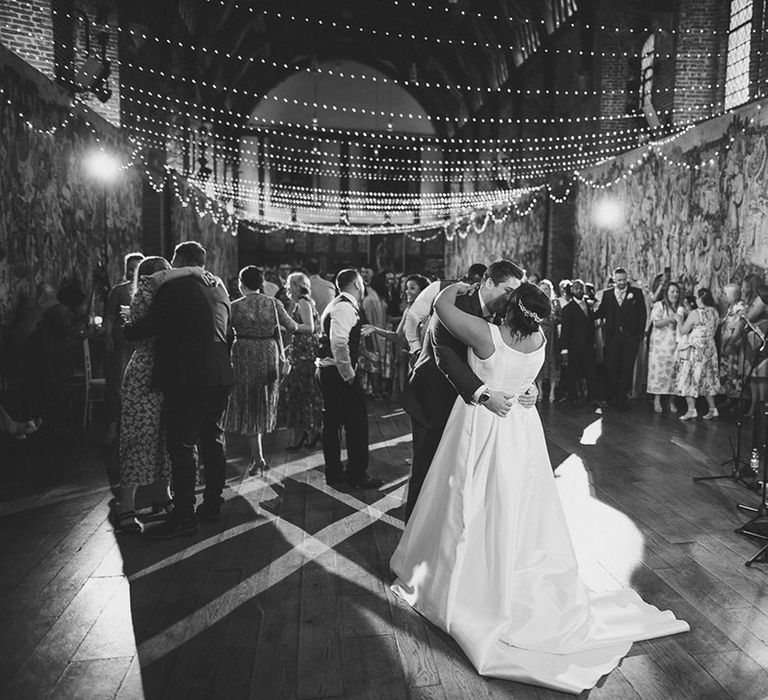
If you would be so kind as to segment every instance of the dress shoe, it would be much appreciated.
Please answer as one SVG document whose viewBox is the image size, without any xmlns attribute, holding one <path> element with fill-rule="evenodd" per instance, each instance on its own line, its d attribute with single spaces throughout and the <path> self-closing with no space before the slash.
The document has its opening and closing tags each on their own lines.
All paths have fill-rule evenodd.
<svg viewBox="0 0 768 700">
<path fill-rule="evenodd" d="M 263 475 L 265 471 L 269 470 L 269 466 L 265 459 L 259 460 L 254 460 L 250 463 L 248 471 L 249 476 Z"/>
<path fill-rule="evenodd" d="M 115 533 L 124 534 L 138 534 L 142 532 L 142 526 L 136 517 L 136 513 L 133 509 L 117 515 L 116 520 Z"/>
<path fill-rule="evenodd" d="M 680 416 L 679 415 L 679 420 L 684 421 L 686 421 L 697 418 L 697 414 L 696 410 L 689 410 L 684 414 Z"/>
<path fill-rule="evenodd" d="M 383 480 L 366 476 L 359 480 L 350 481 L 350 484 L 353 489 L 360 490 L 378 489 L 384 484 Z"/>
<path fill-rule="evenodd" d="M 196 515 L 207 522 L 215 522 L 221 520 L 221 502 L 215 503 L 204 501 L 196 507 Z"/>
<path fill-rule="evenodd" d="M 711 409 L 702 417 L 703 419 L 704 420 L 711 420 L 719 417 L 719 412 L 717 408 L 713 408 L 715 409 Z"/>
</svg>

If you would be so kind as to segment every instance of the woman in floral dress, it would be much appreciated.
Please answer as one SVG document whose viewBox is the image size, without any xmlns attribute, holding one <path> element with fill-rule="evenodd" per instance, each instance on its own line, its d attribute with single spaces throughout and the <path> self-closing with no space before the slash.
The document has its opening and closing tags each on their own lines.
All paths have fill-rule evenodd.
<svg viewBox="0 0 768 700">
<path fill-rule="evenodd" d="M 281 424 L 292 429 L 293 436 L 289 451 L 298 450 L 302 445 L 313 446 L 318 442 L 322 420 L 322 396 L 315 381 L 315 360 L 318 354 L 320 330 L 319 317 L 315 304 L 311 296 L 311 283 L 307 276 L 300 272 L 294 272 L 286 279 L 286 288 L 290 302 L 289 314 L 298 326 L 286 351 L 292 370 L 283 380 L 280 389 L 280 404 L 278 412 Z"/>
<path fill-rule="evenodd" d="M 247 266 L 239 272 L 239 288 L 243 296 L 232 303 L 231 322 L 236 334 L 236 339 L 232 349 L 232 359 L 235 377 L 235 384 L 229 398 L 225 419 L 225 431 L 248 437 L 251 455 L 251 460 L 248 473 L 252 476 L 267 468 L 262 442 L 263 435 L 272 432 L 276 428 L 280 380 L 280 361 L 277 335 L 282 327 L 292 333 L 296 331 L 297 324 L 288 314 L 281 302 L 262 293 L 264 278 L 261 269 L 255 266 Z"/>
<path fill-rule="evenodd" d="M 648 368 L 647 393 L 654 395 L 654 410 L 657 414 L 662 412 L 661 396 L 669 395 L 669 409 L 672 414 L 676 412 L 673 396 L 675 392 L 675 364 L 677 345 L 677 326 L 683 322 L 683 312 L 680 306 L 680 287 L 676 282 L 670 282 L 662 293 L 662 298 L 654 303 L 651 312 L 651 329 Z"/>
<path fill-rule="evenodd" d="M 744 345 L 740 336 L 742 317 L 746 309 L 741 299 L 741 289 L 738 284 L 732 283 L 724 287 L 723 292 L 728 303 L 728 307 L 720 323 L 720 375 L 722 388 L 727 397 L 732 400 L 738 400 L 742 393 L 743 386 L 744 356 Z"/>
<path fill-rule="evenodd" d="M 718 411 L 715 405 L 715 397 L 720 390 L 719 371 L 715 335 L 719 320 L 713 296 L 708 288 L 700 288 L 696 294 L 696 308 L 692 310 L 681 327 L 680 332 L 687 337 L 687 346 L 679 358 L 679 368 L 676 383 L 676 394 L 687 398 L 687 411 L 679 419 L 685 421 L 697 417 L 695 403 L 697 396 L 706 396 L 709 409 L 702 419 L 709 420 L 718 417 Z"/>
<path fill-rule="evenodd" d="M 138 532 L 142 529 L 135 512 L 135 495 L 138 487 L 152 485 L 152 502 L 168 511 L 172 505 L 169 489 L 171 469 L 165 441 L 165 429 L 161 419 L 163 404 L 163 394 L 152 387 L 152 375 L 154 363 L 154 338 L 149 338 L 136 342 L 125 372 L 122 385 L 122 407 L 119 438 L 119 463 L 121 482 L 117 511 L 117 529 L 123 532 Z M 157 256 L 143 258 L 137 269 L 133 294 L 128 315 L 129 321 L 136 321 L 146 316 L 158 289 L 164 282 L 188 275 L 204 275 L 202 269 L 190 268 L 171 269 L 167 259 Z"/>
</svg>

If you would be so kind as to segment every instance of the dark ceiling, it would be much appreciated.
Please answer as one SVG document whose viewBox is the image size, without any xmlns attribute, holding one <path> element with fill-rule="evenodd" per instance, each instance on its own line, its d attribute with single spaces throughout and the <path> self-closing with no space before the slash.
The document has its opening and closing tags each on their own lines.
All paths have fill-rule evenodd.
<svg viewBox="0 0 768 700">
<path fill-rule="evenodd" d="M 552 16 L 553 5 L 564 5 L 563 0 L 329 0 L 166 0 L 164 12 L 158 13 L 158 2 L 142 1 L 123 4 L 123 19 L 146 26 L 151 33 L 164 23 L 166 31 L 188 33 L 188 42 L 197 46 L 186 59 L 187 68 L 199 79 L 247 92 L 234 99 L 231 91 L 196 96 L 205 103 L 215 100 L 231 110 L 249 113 L 256 104 L 252 94 L 265 94 L 296 71 L 318 63 L 348 58 L 376 69 L 400 82 L 416 99 L 427 113 L 451 118 L 454 122 L 439 121 L 433 125 L 439 134 L 454 134 L 461 119 L 480 113 L 496 88 L 514 81 L 515 66 L 527 44 L 546 39 L 547 23 Z M 214 53 L 213 48 L 256 59 L 252 61 L 230 60 Z M 448 87 L 442 90 L 424 86 L 437 83 Z"/>
</svg>

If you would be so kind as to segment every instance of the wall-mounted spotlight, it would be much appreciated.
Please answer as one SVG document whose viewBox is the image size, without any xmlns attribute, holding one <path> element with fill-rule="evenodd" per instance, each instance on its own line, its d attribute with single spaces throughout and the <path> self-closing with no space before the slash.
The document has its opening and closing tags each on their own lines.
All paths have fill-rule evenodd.
<svg viewBox="0 0 768 700">
<path fill-rule="evenodd" d="M 75 70 L 73 89 L 77 92 L 92 92 L 101 102 L 105 103 L 110 99 L 112 92 L 108 85 L 108 81 L 111 71 L 110 61 L 106 57 L 106 47 L 110 34 L 106 31 L 100 31 L 96 38 L 101 48 L 101 58 L 91 54 L 90 37 L 90 20 L 84 12 L 76 11 L 77 16 L 83 20 L 85 28 L 85 59 Z"/>
</svg>

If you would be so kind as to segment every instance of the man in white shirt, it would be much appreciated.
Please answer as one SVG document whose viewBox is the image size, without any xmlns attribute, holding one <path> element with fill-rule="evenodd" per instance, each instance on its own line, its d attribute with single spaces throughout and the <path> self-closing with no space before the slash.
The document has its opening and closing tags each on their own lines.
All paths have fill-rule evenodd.
<svg viewBox="0 0 768 700">
<path fill-rule="evenodd" d="M 306 268 L 309 278 L 311 287 L 310 292 L 311 296 L 315 303 L 319 315 L 322 316 L 325 309 L 335 296 L 335 288 L 334 284 L 324 279 L 320 275 L 320 266 L 317 260 L 312 259 L 306 262 Z"/>
<path fill-rule="evenodd" d="M 336 487 L 349 485 L 353 488 L 364 489 L 379 488 L 383 482 L 368 475 L 368 430 L 366 396 L 356 372 L 362 325 L 360 305 L 364 292 L 364 281 L 355 269 L 346 269 L 339 272 L 336 278 L 336 285 L 340 292 L 325 309 L 320 322 L 322 332 L 318 354 L 316 374 L 323 398 L 322 440 L 327 484 Z M 341 462 L 340 435 L 342 427 L 346 435 L 348 461 L 346 471 Z"/>
<path fill-rule="evenodd" d="M 434 301 L 442 288 L 451 283 L 437 280 L 425 288 L 417 297 L 409 308 L 404 323 L 404 333 L 409 346 L 409 359 L 412 367 L 418 357 L 422 346 L 420 326 L 427 321 L 433 311 Z M 483 278 L 487 269 L 485 265 L 477 263 L 471 265 L 462 281 L 472 284 L 479 285 Z"/>
</svg>

